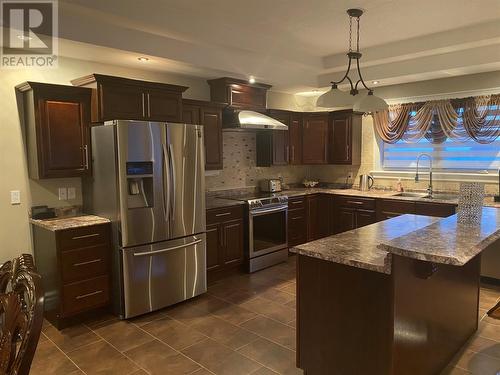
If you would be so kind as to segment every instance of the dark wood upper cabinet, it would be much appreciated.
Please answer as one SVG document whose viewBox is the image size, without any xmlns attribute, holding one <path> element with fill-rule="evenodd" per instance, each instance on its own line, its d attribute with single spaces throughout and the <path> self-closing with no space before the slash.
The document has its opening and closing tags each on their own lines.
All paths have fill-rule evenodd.
<svg viewBox="0 0 500 375">
<path fill-rule="evenodd" d="M 91 90 L 86 88 L 30 82 L 26 82 L 16 87 L 20 95 L 18 103 L 25 130 L 27 145 L 29 177 L 33 179 L 39 179 L 83 176 L 91 174 L 90 123 L 90 110 Z"/>
<path fill-rule="evenodd" d="M 182 93 L 188 88 L 184 86 L 173 85 L 97 74 L 92 74 L 71 81 L 73 85 L 92 88 L 92 107 L 91 118 L 93 123 L 100 123 L 111 120 L 133 120 L 156 121 L 168 121 L 177 122 L 182 120 Z"/>
<path fill-rule="evenodd" d="M 205 159 L 205 169 L 210 170 L 219 170 L 223 168 L 223 152 L 222 129 L 222 110 L 225 104 L 200 101 L 196 100 L 184 99 L 182 102 L 182 121 L 187 123 L 204 125 Z"/>
<path fill-rule="evenodd" d="M 328 134 L 329 122 L 329 117 L 328 113 L 303 113 L 302 140 L 302 164 L 328 164 L 329 146 Z"/>
<path fill-rule="evenodd" d="M 330 158 L 329 162 L 332 164 L 336 164 L 359 165 L 361 162 L 361 136 L 362 116 L 359 114 L 355 114 L 351 111 L 337 111 L 330 114 L 329 136 L 330 140 Z"/>
<path fill-rule="evenodd" d="M 288 129 L 289 139 L 289 164 L 296 165 L 302 164 L 302 113 L 292 113 L 289 125 L 289 131 Z"/>
<path fill-rule="evenodd" d="M 286 130 L 266 130 L 262 131 L 258 131 L 256 137 L 256 143 L 257 147 L 256 151 L 257 155 L 256 160 L 257 166 L 262 167 L 268 167 L 272 165 L 287 165 L 289 158 L 289 132 Z M 288 111 L 276 110 L 269 110 L 268 115 L 288 126 L 290 125 L 292 113 Z"/>
<path fill-rule="evenodd" d="M 225 103 L 231 107 L 240 108 L 260 110 L 265 110 L 267 102 L 267 92 L 272 86 L 265 84 L 257 83 L 251 84 L 247 81 L 243 80 L 226 77 L 210 80 L 207 81 L 210 87 L 210 96 L 212 101 Z"/>
</svg>

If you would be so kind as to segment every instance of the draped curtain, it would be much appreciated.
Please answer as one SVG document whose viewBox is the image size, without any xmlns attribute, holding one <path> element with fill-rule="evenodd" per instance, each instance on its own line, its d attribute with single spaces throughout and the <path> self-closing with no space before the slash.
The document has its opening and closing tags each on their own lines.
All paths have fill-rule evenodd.
<svg viewBox="0 0 500 375">
<path fill-rule="evenodd" d="M 374 121 L 374 127 L 376 132 L 385 143 L 395 143 L 400 140 L 411 143 L 420 141 L 423 137 L 436 144 L 442 143 L 448 138 L 460 141 L 471 139 L 479 143 L 486 144 L 494 142 L 500 135 L 500 94 L 472 97 L 460 99 L 451 99 L 431 101 L 420 103 L 412 103 L 392 105 L 386 110 L 372 114 Z"/>
</svg>

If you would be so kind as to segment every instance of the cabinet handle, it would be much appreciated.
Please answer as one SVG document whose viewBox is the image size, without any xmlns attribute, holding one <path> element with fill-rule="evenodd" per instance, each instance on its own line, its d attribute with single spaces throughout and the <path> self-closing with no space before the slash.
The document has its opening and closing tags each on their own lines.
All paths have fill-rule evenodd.
<svg viewBox="0 0 500 375">
<path fill-rule="evenodd" d="M 150 93 L 147 93 L 147 102 L 148 106 L 147 104 L 148 112 L 148 117 L 151 117 L 151 110 L 150 97 Z"/>
<path fill-rule="evenodd" d="M 76 267 L 80 266 L 96 263 L 101 262 L 101 260 L 103 259 L 100 258 L 96 259 L 88 261 L 76 263 L 75 263 L 72 265 Z"/>
<path fill-rule="evenodd" d="M 304 202 L 302 201 L 290 201 L 289 204 L 294 204 L 292 205 L 301 204 Z"/>
<path fill-rule="evenodd" d="M 96 295 L 101 294 L 99 293 L 103 293 L 103 290 L 99 290 L 94 292 L 81 295 L 79 295 L 75 297 L 77 300 L 90 297 Z"/>
<path fill-rule="evenodd" d="M 365 202 L 357 201 L 347 201 L 347 205 L 348 204 L 363 205 L 364 203 Z"/>
<path fill-rule="evenodd" d="M 89 168 L 89 160 L 88 145 L 84 145 L 83 148 L 84 153 L 85 161 L 84 169 L 88 170 Z"/>
<path fill-rule="evenodd" d="M 100 234 L 99 233 L 96 233 L 92 234 L 84 235 L 72 237 L 72 240 L 82 239 L 87 238 L 100 236 Z"/>
<path fill-rule="evenodd" d="M 286 161 L 289 162 L 290 160 L 290 155 L 289 146 L 286 146 Z"/>
<path fill-rule="evenodd" d="M 295 161 L 295 151 L 294 153 L 295 149 L 293 144 L 291 148 L 292 152 L 292 156 L 291 160 L 294 161 Z"/>
<path fill-rule="evenodd" d="M 144 93 L 140 94 L 142 95 L 142 116 L 145 117 L 146 117 L 145 109 L 146 105 L 145 95 Z"/>
<path fill-rule="evenodd" d="M 219 217 L 226 216 L 231 214 L 231 212 L 228 212 L 224 213 L 217 214 L 214 216 Z"/>
</svg>

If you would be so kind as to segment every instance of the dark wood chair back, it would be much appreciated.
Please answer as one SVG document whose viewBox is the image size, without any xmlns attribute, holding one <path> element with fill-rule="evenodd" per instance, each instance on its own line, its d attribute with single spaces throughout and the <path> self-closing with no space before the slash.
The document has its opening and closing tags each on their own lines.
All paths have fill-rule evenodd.
<svg viewBox="0 0 500 375">
<path fill-rule="evenodd" d="M 0 375 L 28 375 L 41 332 L 43 320 L 43 301 L 44 301 L 41 278 L 36 272 L 32 256 L 28 254 L 24 254 L 19 257 L 0 266 L 0 321 L 1 325 L 0 338 Z"/>
</svg>

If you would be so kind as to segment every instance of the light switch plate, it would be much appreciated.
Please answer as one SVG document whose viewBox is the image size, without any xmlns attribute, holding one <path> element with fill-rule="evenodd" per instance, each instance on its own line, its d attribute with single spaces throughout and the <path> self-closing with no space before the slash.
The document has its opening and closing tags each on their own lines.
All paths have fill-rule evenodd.
<svg viewBox="0 0 500 375">
<path fill-rule="evenodd" d="M 67 190 L 67 196 L 68 200 L 71 200 L 76 199 L 76 188 L 74 187 L 69 187 Z"/>
<path fill-rule="evenodd" d="M 59 188 L 58 191 L 58 199 L 61 200 L 67 200 L 67 188 L 63 187 L 65 188 Z"/>
<path fill-rule="evenodd" d="M 20 191 L 18 190 L 12 190 L 14 191 L 10 191 L 10 200 L 12 205 L 19 205 L 21 202 L 20 195 Z"/>
</svg>

